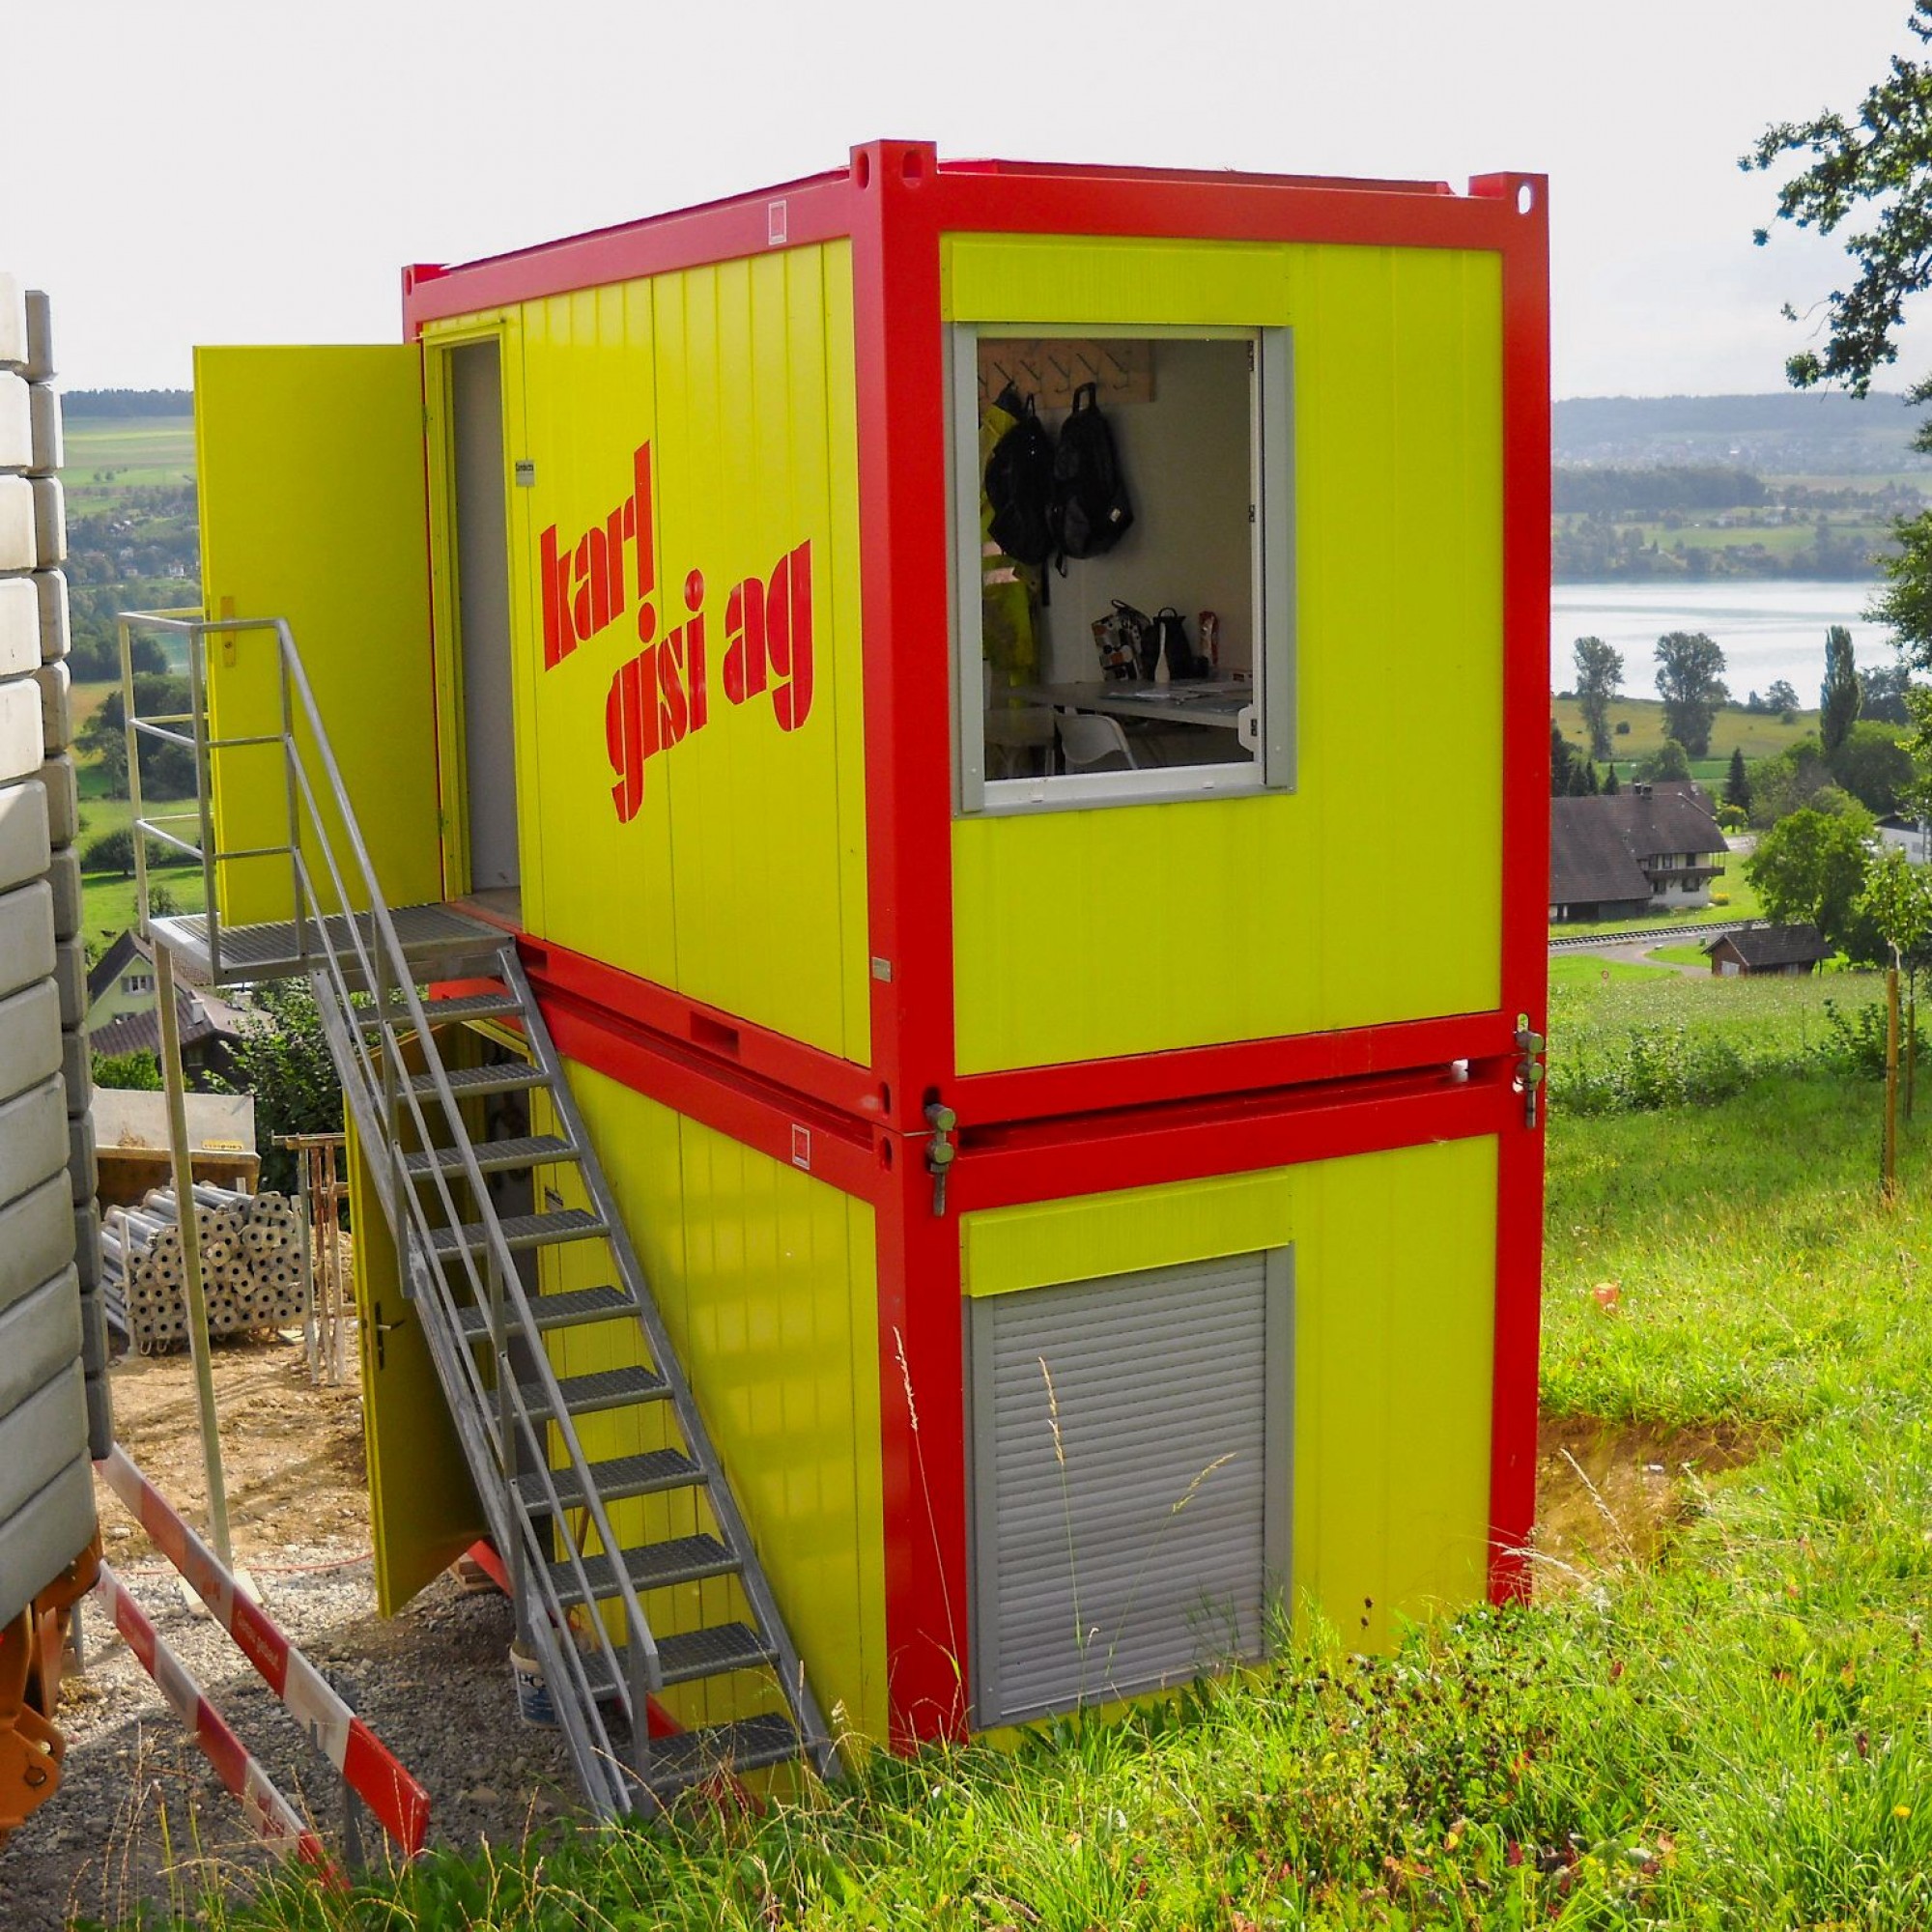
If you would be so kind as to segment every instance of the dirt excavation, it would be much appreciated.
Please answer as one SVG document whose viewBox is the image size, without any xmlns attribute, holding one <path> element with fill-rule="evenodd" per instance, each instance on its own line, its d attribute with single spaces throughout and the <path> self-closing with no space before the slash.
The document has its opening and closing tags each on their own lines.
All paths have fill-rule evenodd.
<svg viewBox="0 0 1932 1932">
<path fill-rule="evenodd" d="M 313 1383 L 298 1336 L 219 1343 L 213 1353 L 235 1550 L 279 1623 L 432 1793 L 432 1844 L 459 1847 L 509 1841 L 575 1815 L 575 1785 L 559 1735 L 520 1724 L 505 1657 L 512 1634 L 509 1605 L 494 1592 L 468 1592 L 446 1575 L 392 1621 L 375 1615 L 359 1388 Z M 55 1932 L 76 1915 L 115 1923 L 142 1905 L 186 1904 L 212 1880 L 241 1884 L 271 1862 L 229 1796 L 124 1644 L 90 1603 L 83 1621 L 84 1670 L 69 1682 L 60 1719 L 70 1740 L 62 1792 L 16 1835 L 0 1866 L 0 1921 L 12 1932 Z M 1540 1441 L 1537 1590 L 1560 1594 L 1609 1569 L 1654 1561 L 1697 1506 L 1698 1485 L 1759 1454 L 1761 1440 L 1717 1430 L 1677 1432 L 1546 1419 Z M 339 1849 L 341 1791 L 323 1760 L 217 1626 L 189 1609 L 172 1570 L 104 1485 L 99 1495 L 106 1557 L 271 1778 Z M 112 1372 L 118 1434 L 128 1454 L 192 1523 L 203 1524 L 205 1489 L 192 1370 L 186 1354 L 123 1357 Z M 383 1857 L 382 1836 L 363 1820 L 368 1854 Z"/>
<path fill-rule="evenodd" d="M 1587 1418 L 1545 1418 L 1540 1426 L 1535 1576 L 1539 1595 L 1577 1588 L 1603 1571 L 1656 1562 L 1679 1529 L 1698 1513 L 1701 1482 L 1754 1461 L 1768 1446 L 1764 1432 L 1722 1428 L 1670 1430 L 1654 1425 L 1605 1424 Z"/>
</svg>

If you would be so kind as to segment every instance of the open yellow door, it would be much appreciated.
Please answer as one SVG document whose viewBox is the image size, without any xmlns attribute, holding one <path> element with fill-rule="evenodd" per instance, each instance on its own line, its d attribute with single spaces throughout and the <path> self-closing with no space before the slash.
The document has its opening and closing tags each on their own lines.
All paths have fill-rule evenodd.
<svg viewBox="0 0 1932 1932">
<path fill-rule="evenodd" d="M 208 617 L 284 617 L 289 623 L 384 895 L 393 907 L 442 898 L 431 628 L 420 350 L 399 346 L 199 348 L 195 354 L 195 405 L 204 609 Z M 224 751 L 213 760 L 216 848 L 246 851 L 288 843 L 289 791 L 281 753 L 272 746 Z M 209 656 L 211 730 L 215 739 L 277 733 L 281 723 L 279 679 L 272 633 L 212 637 Z M 294 914 L 294 870 L 288 859 L 257 858 L 224 863 L 218 882 L 220 917 L 231 924 L 288 919 Z M 307 742 L 304 750 L 352 904 L 364 897 Z M 306 829 L 302 844 L 319 896 L 333 904 L 326 865 Z"/>
</svg>

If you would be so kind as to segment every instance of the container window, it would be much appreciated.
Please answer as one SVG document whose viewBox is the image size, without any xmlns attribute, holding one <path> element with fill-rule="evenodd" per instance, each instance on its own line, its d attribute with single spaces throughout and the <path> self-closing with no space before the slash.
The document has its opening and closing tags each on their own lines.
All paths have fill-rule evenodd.
<svg viewBox="0 0 1932 1932">
<path fill-rule="evenodd" d="M 1292 1252 L 1281 1249 L 975 1299 L 969 1306 L 974 1555 L 973 1722 L 988 1727 L 1160 1688 L 1264 1652 L 1267 1601 L 1288 1584 Z"/>
<path fill-rule="evenodd" d="M 1294 662 L 1293 573 L 1292 332 L 1285 328 L 1120 331 L 1081 335 L 1010 325 L 957 326 L 952 332 L 951 412 L 956 805 L 963 813 L 1017 811 L 1212 797 L 1293 786 Z M 1094 449 L 1111 442 L 1119 488 L 1110 492 Z M 1048 462 L 1079 479 L 1055 489 L 1043 480 Z M 1065 515 L 1041 516 L 1045 502 L 1072 498 Z M 1079 417 L 1097 407 L 1105 438 Z M 1081 535 L 1120 524 L 1115 540 Z M 1035 462 L 1012 460 L 1031 438 Z"/>
</svg>

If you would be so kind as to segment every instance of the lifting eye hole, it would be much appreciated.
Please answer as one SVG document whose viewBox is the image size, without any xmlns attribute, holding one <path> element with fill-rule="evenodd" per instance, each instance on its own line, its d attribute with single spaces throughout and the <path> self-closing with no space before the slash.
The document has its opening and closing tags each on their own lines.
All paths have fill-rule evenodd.
<svg viewBox="0 0 1932 1932">
<path fill-rule="evenodd" d="M 854 156 L 853 175 L 855 184 L 862 191 L 869 185 L 870 162 L 869 154 L 862 151 Z"/>
<path fill-rule="evenodd" d="M 902 180 L 908 184 L 917 184 L 924 178 L 924 156 L 917 151 L 908 149 L 901 156 L 900 168 Z"/>
<path fill-rule="evenodd" d="M 1535 205 L 1535 191 L 1532 185 L 1525 183 L 1519 186 L 1516 197 L 1517 213 L 1525 215 L 1532 212 Z"/>
</svg>

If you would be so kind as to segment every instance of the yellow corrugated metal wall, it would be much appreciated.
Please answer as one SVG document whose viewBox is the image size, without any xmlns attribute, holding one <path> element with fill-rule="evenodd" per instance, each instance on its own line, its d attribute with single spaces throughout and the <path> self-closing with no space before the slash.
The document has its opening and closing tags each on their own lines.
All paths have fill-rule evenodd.
<svg viewBox="0 0 1932 1932">
<path fill-rule="evenodd" d="M 857 1735 L 882 1741 L 887 1725 L 875 1243 L 871 1207 L 578 1065 L 569 1067 L 572 1088 L 781 1605 L 829 1718 L 837 1704 Z M 653 1593 L 644 1604 L 655 1628 L 668 1634 L 741 1614 L 733 1578 Z M 665 1446 L 661 1409 L 634 1415 L 586 1415 L 578 1425 L 593 1461 Z M 641 1359 L 634 1349 L 614 1353 L 608 1326 L 554 1335 L 551 1353 L 558 1374 L 587 1373 Z M 619 1535 L 647 1509 L 654 1535 L 710 1528 L 688 1494 L 618 1504 L 611 1514 Z M 697 1684 L 667 1692 L 666 1704 L 686 1724 L 741 1717 L 728 1688 Z M 593 1284 L 595 1251 L 546 1254 L 545 1291 Z M 544 1176 L 567 1206 L 584 1203 L 574 1168 Z"/>
<path fill-rule="evenodd" d="M 1487 1578 L 1496 1205 L 1496 1142 L 1479 1137 L 1192 1182 L 971 1213 L 961 1218 L 962 1260 L 968 1294 L 996 1293 L 1285 1245 L 1293 1248 L 1293 1596 L 1314 1602 L 1355 1648 L 1386 1645 L 1393 1618 L 1482 1600 Z"/>
<path fill-rule="evenodd" d="M 525 926 L 538 935 L 858 1063 L 869 1057 L 854 356 L 850 245 L 839 242 L 549 298 L 521 308 L 521 397 L 532 483 L 512 491 L 515 626 L 521 694 L 518 749 Z M 655 638 L 687 623 L 693 573 L 700 573 L 707 677 L 706 723 L 646 760 L 642 801 L 627 823 L 617 816 L 606 706 L 618 667 L 640 653 L 637 601 L 550 668 L 544 668 L 543 531 L 554 526 L 564 549 L 611 516 L 633 491 L 635 451 L 650 442 L 656 534 Z M 781 561 L 810 543 L 813 657 L 810 709 L 784 729 L 779 685 L 736 704 L 729 693 L 730 591 L 754 577 L 768 584 Z"/>
<path fill-rule="evenodd" d="M 1492 1009 L 1499 995 L 1502 647 L 1500 269 L 1495 255 L 1435 250 L 955 236 L 947 241 L 945 300 L 949 321 L 1093 327 L 1131 334 L 1134 325 L 1293 327 L 1298 778 L 1293 794 L 957 819 L 952 834 L 958 1066 L 965 1071 L 1040 1065 Z"/>
</svg>

